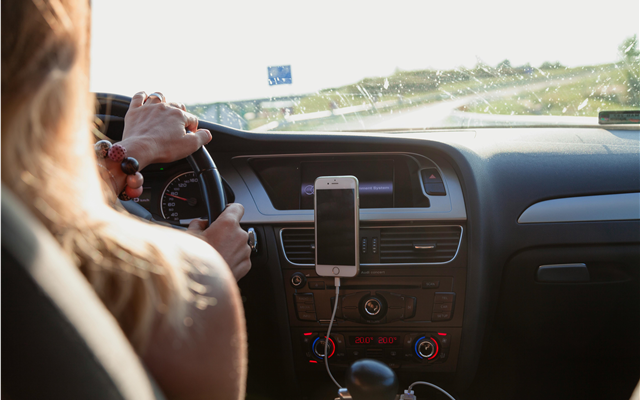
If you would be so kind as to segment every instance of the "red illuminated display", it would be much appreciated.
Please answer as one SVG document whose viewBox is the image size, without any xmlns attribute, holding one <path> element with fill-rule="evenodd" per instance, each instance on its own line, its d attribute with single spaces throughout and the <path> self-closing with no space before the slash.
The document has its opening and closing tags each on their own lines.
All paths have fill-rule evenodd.
<svg viewBox="0 0 640 400">
<path fill-rule="evenodd" d="M 350 341 L 352 345 L 366 345 L 381 346 L 398 345 L 400 341 L 400 336 L 350 336 Z"/>
</svg>

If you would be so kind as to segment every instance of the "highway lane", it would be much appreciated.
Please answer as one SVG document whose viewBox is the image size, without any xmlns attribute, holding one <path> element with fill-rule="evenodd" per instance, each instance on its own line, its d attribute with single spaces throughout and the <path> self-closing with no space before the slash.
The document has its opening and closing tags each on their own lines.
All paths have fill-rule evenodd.
<svg viewBox="0 0 640 400">
<path fill-rule="evenodd" d="M 404 109 L 370 115 L 359 115 L 346 118 L 338 122 L 334 120 L 320 126 L 317 130 L 330 131 L 405 129 L 429 129 L 473 125 L 473 121 L 483 121 L 478 125 L 506 125 L 512 120 L 518 121 L 518 116 L 495 115 L 494 119 L 491 114 L 472 114 L 459 111 L 459 107 L 478 101 L 490 102 L 502 98 L 506 99 L 515 97 L 522 93 L 539 91 L 548 87 L 554 87 L 576 83 L 575 79 L 563 79 L 557 79 L 476 93 L 449 100 L 444 100 Z M 537 117 L 543 124 L 555 124 L 564 122 L 572 124 L 576 124 L 578 120 L 585 122 L 584 117 L 551 117 L 527 116 L 527 124 L 535 123 Z"/>
</svg>

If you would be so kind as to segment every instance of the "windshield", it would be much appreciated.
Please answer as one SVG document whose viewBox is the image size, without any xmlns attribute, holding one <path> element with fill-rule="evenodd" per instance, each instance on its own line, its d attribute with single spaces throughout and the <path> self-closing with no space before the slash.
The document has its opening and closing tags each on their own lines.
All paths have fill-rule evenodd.
<svg viewBox="0 0 640 400">
<path fill-rule="evenodd" d="M 454 2 L 400 1 L 340 1 L 306 2 L 283 0 L 276 2 L 252 1 L 176 1 L 92 0 L 92 45 L 91 90 L 132 96 L 139 90 L 163 92 L 170 100 L 183 102 L 199 118 L 236 128 L 260 132 L 281 131 L 311 131 L 394 130 L 488 126 L 597 125 L 599 111 L 640 110 L 639 2 L 635 0 L 612 0 L 605 2 L 547 0 L 525 3 L 499 0 Z"/>
</svg>

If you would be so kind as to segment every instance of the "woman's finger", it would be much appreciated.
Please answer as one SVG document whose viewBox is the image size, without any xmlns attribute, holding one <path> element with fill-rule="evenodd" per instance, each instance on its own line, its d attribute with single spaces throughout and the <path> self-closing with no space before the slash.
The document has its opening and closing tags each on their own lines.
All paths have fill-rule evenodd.
<svg viewBox="0 0 640 400">
<path fill-rule="evenodd" d="M 183 103 L 177 102 L 169 102 L 168 105 L 172 107 L 177 108 L 183 111 L 187 111 L 186 107 Z"/>
<path fill-rule="evenodd" d="M 237 224 L 240 222 L 244 214 L 244 207 L 239 203 L 232 203 L 228 204 L 222 215 L 224 215 L 232 220 Z"/>
<path fill-rule="evenodd" d="M 136 93 L 132 98 L 131 102 L 130 103 L 130 109 L 134 109 L 139 107 L 142 106 L 147 99 L 147 94 L 143 91 Z"/>
<path fill-rule="evenodd" d="M 204 129 L 203 130 L 199 130 L 193 133 L 190 133 L 183 137 L 182 141 L 181 150 L 186 151 L 185 155 L 180 158 L 183 158 L 187 155 L 191 154 L 207 143 L 211 140 L 211 134 L 208 130 Z"/>
<path fill-rule="evenodd" d="M 188 230 L 189 231 L 196 233 L 202 233 L 207 227 L 207 222 L 206 220 L 198 219 L 194 219 L 189 223 Z"/>
<path fill-rule="evenodd" d="M 165 100 L 164 95 L 160 92 L 154 92 L 150 94 L 149 95 L 145 103 L 146 104 L 156 104 L 160 103 L 165 102 Z"/>
<path fill-rule="evenodd" d="M 186 112 L 183 112 L 185 128 L 188 131 L 194 132 L 197 130 L 198 126 L 198 118 L 194 115 L 190 113 Z"/>
<path fill-rule="evenodd" d="M 212 136 L 209 130 L 205 129 L 201 129 L 197 131 L 194 134 L 198 137 L 200 146 L 206 145 L 207 144 L 211 141 L 212 137 Z"/>
</svg>

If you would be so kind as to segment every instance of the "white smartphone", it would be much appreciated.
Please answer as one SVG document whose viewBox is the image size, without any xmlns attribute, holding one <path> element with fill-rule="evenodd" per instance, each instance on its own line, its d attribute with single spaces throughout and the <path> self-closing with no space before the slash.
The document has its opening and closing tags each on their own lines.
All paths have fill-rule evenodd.
<svg viewBox="0 0 640 400">
<path fill-rule="evenodd" d="M 355 176 L 326 176 L 317 178 L 315 182 L 314 193 L 315 247 L 316 273 L 321 276 L 346 277 L 353 277 L 359 274 L 359 182 Z"/>
</svg>

